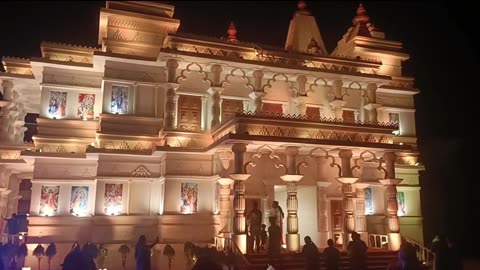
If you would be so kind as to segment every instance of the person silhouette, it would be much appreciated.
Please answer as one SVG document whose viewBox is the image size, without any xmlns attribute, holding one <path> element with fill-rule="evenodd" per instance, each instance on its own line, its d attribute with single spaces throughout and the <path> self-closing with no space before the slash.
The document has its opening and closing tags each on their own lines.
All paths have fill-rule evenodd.
<svg viewBox="0 0 480 270">
<path fill-rule="evenodd" d="M 354 231 L 351 235 L 352 241 L 350 241 L 347 248 L 349 256 L 349 264 L 350 270 L 367 270 L 367 252 L 368 248 L 365 242 L 360 239 L 360 234 Z"/>
<path fill-rule="evenodd" d="M 249 227 L 250 234 L 252 239 L 252 250 L 254 249 L 258 252 L 260 252 L 261 232 L 262 218 L 262 212 L 258 209 L 258 205 L 256 201 L 253 204 L 253 209 L 249 212 L 247 216 Z M 253 247 L 254 243 L 255 247 Z"/>
<path fill-rule="evenodd" d="M 304 238 L 305 244 L 302 249 L 302 253 L 304 257 L 305 261 L 305 270 L 315 270 L 319 269 L 319 260 L 320 254 L 318 250 L 318 247 L 312 241 L 310 236 L 307 236 Z"/>
<path fill-rule="evenodd" d="M 150 249 L 159 242 L 158 236 L 155 241 L 155 242 L 149 245 L 147 245 L 146 241 L 146 237 L 143 235 L 141 235 L 138 240 L 136 244 L 135 250 L 136 270 L 149 270 L 151 269 L 150 256 Z"/>
<path fill-rule="evenodd" d="M 329 270 L 339 270 L 340 253 L 337 248 L 335 248 L 333 239 L 328 239 L 327 242 L 328 247 L 323 251 L 323 255 L 325 260 L 326 269 Z"/>
<path fill-rule="evenodd" d="M 388 265 L 387 270 L 421 270 L 422 268 L 420 263 L 417 258 L 416 254 L 416 250 L 414 246 L 407 242 L 401 244 L 400 248 L 397 255 L 397 260 L 393 262 Z"/>
<path fill-rule="evenodd" d="M 268 229 L 268 236 L 269 234 L 268 243 L 268 252 L 270 263 L 270 265 L 274 265 L 272 261 L 276 261 L 279 257 L 281 248 L 281 230 L 279 226 L 277 225 L 275 217 L 269 217 L 270 226 Z"/>
</svg>

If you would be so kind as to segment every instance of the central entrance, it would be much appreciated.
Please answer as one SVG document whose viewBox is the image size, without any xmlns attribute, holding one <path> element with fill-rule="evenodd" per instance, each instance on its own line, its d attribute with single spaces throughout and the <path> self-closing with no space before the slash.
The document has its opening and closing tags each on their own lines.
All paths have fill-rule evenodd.
<svg viewBox="0 0 480 270">
<path fill-rule="evenodd" d="M 263 208 L 261 204 L 261 199 L 259 198 L 246 198 L 245 201 L 245 217 L 246 215 L 245 222 L 245 226 L 247 229 L 247 253 L 252 253 L 256 247 L 254 239 L 251 234 L 250 232 L 249 221 L 250 214 L 253 209 L 254 209 L 254 205 L 256 204 L 258 209 L 262 212 L 262 216 L 261 219 L 263 222 L 263 217 L 265 217 L 266 213 L 264 213 Z"/>
</svg>

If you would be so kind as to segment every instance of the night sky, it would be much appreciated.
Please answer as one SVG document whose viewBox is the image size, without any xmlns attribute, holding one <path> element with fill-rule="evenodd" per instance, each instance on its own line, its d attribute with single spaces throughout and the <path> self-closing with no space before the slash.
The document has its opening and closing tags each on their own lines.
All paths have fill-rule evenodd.
<svg viewBox="0 0 480 270">
<path fill-rule="evenodd" d="M 473 188 L 480 175 L 472 175 L 477 169 L 469 167 L 471 171 L 466 171 L 467 155 L 479 155 L 473 149 L 477 145 L 467 138 L 467 122 L 471 134 L 476 124 L 472 107 L 474 93 L 478 88 L 478 66 L 472 65 L 479 60 L 473 44 L 475 28 L 478 24 L 473 13 L 476 9 L 470 5 L 456 1 L 448 3 L 419 2 L 421 3 L 362 1 L 374 24 L 385 32 L 387 39 L 403 42 L 405 51 L 411 55 L 411 59 L 404 63 L 404 75 L 416 77 L 416 86 L 421 92 L 415 99 L 417 132 L 422 163 L 427 167 L 422 176 L 422 207 L 425 229 L 425 241 L 430 240 L 435 233 L 446 233 L 461 246 L 465 255 L 478 255 L 479 249 L 466 249 L 475 241 L 480 241 L 473 219 L 478 217 L 480 209 L 471 208 L 480 206 L 478 191 Z M 0 56 L 28 57 L 40 56 L 40 41 L 64 42 L 79 45 L 97 46 L 99 9 L 105 6 L 105 2 L 5 2 L 1 1 L 0 6 L 2 10 Z M 230 21 L 234 21 L 238 31 L 237 36 L 239 40 L 273 45 L 283 48 L 290 20 L 296 8 L 296 1 L 286 2 L 253 1 L 249 2 L 195 2 L 172 2 L 175 6 L 175 18 L 182 20 L 179 31 L 217 37 L 223 37 Z M 347 2 L 307 1 L 308 9 L 315 16 L 328 51 L 331 52 L 351 24 L 358 2 Z M 477 161 L 478 157 L 473 156 L 469 161 Z"/>
</svg>

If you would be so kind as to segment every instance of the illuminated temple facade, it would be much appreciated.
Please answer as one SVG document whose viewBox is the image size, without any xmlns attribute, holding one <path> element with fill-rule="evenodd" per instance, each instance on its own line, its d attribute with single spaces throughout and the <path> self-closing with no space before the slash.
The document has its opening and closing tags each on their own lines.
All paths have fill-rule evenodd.
<svg viewBox="0 0 480 270">
<path fill-rule="evenodd" d="M 263 223 L 268 224 L 272 201 L 278 201 L 285 212 L 284 231 L 288 251 L 299 251 L 307 234 L 320 247 L 325 247 L 327 239 L 332 238 L 340 246 L 345 244 L 351 231 L 356 231 L 373 247 L 371 239 L 380 236 L 389 249 L 397 249 L 402 236 L 423 243 L 419 174 L 424 168 L 418 163 L 413 96 L 418 93 L 413 78 L 402 76 L 402 62 L 409 58 L 398 41 L 391 41 L 372 23 L 363 6 L 358 7 L 352 24 L 345 22 L 346 32 L 331 53 L 327 52 L 315 18 L 301 2 L 290 23 L 285 46 L 280 48 L 241 41 L 233 24 L 226 25 L 227 37 L 220 39 L 177 32 L 181 20 L 174 17 L 174 6 L 154 2 L 108 1 L 100 11 L 98 47 L 86 47 L 61 43 L 41 42 L 41 56 L 28 59 L 4 57 L 2 62 L 6 72 L 1 73 L 0 178 L 0 213 L 4 218 L 23 211 L 29 213 L 28 243 L 30 251 L 39 243 L 56 242 L 60 253 L 52 262 L 58 266 L 74 241 L 104 243 L 109 250 L 108 269 L 120 269 L 118 246 L 123 243 L 133 244 L 142 233 L 151 241 L 158 235 L 161 243 L 159 249 L 170 242 L 179 254 L 173 264 L 183 268 L 183 242 L 188 241 L 205 244 L 231 237 L 242 252 L 246 250 L 246 215 L 256 201 L 264 214 Z M 39 114 L 33 142 L 24 143 L 25 115 Z M 164 257 L 159 253 L 152 256 L 153 266 L 166 265 Z M 28 261 L 34 267 L 34 257 L 29 255 Z"/>
</svg>

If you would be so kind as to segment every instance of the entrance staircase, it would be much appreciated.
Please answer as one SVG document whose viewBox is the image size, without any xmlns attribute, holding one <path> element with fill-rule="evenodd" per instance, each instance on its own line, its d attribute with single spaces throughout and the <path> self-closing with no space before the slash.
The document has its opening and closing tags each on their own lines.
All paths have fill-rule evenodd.
<svg viewBox="0 0 480 270">
<path fill-rule="evenodd" d="M 396 252 L 380 250 L 369 250 L 368 255 L 368 270 L 386 270 L 389 263 L 395 260 L 396 256 Z M 273 264 L 276 270 L 305 270 L 304 259 L 301 253 L 281 253 L 281 261 L 277 264 Z M 245 256 L 249 263 L 248 270 L 266 270 L 269 262 L 268 254 L 249 254 Z M 348 270 L 348 256 L 346 252 L 341 252 L 340 266 L 340 270 Z M 323 261 L 321 258 L 319 270 L 323 270 L 326 269 Z"/>
</svg>

